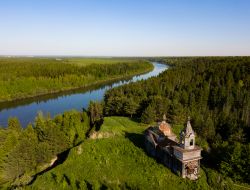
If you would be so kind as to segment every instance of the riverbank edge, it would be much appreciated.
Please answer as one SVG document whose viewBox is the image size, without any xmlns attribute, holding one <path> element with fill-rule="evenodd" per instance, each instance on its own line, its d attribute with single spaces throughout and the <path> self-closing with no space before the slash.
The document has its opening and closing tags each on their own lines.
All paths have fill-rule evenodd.
<svg viewBox="0 0 250 190">
<path fill-rule="evenodd" d="M 110 79 L 100 80 L 92 83 L 86 84 L 84 86 L 68 88 L 60 90 L 54 90 L 54 91 L 37 94 L 23 97 L 19 98 L 15 98 L 8 100 L 0 100 L 0 104 L 3 103 L 8 103 L 17 101 L 22 100 L 23 100 L 40 97 L 48 95 L 56 94 L 54 95 L 64 92 L 69 92 L 75 90 L 83 90 L 92 86 L 99 85 L 104 85 L 108 83 L 117 81 L 128 78 L 138 75 L 145 74 L 153 70 L 154 68 L 154 67 L 151 61 L 150 64 L 150 68 L 146 69 L 146 70 L 123 76 L 120 76 L 109 78 Z"/>
</svg>

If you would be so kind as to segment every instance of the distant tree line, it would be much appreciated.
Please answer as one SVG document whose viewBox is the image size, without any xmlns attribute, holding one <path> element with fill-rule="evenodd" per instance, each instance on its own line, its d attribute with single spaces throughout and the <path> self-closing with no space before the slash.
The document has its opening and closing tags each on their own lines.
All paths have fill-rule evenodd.
<svg viewBox="0 0 250 190">
<path fill-rule="evenodd" d="M 198 142 L 204 149 L 204 163 L 219 170 L 223 174 L 230 177 L 238 181 L 250 182 L 250 117 L 250 57 L 214 57 L 176 58 L 163 58 L 159 60 L 172 66 L 168 70 L 158 76 L 148 80 L 129 84 L 109 90 L 105 95 L 104 114 L 109 115 L 134 116 L 138 118 L 145 123 L 151 123 L 161 119 L 163 114 L 167 115 L 169 122 L 178 124 L 184 123 L 189 115 L 192 119 L 192 124 L 199 137 Z"/>
<path fill-rule="evenodd" d="M 108 80 L 124 77 L 151 70 L 154 67 L 148 61 L 136 59 L 128 60 L 114 60 L 110 59 L 111 64 L 107 59 L 107 63 L 98 59 L 97 60 L 83 59 L 79 59 L 75 64 L 74 60 L 67 59 L 59 61 L 51 58 L 0 58 L 0 101 L 12 100 L 18 98 L 23 98 L 43 94 L 83 87 L 91 85 Z M 86 63 L 90 60 L 92 64 Z"/>
</svg>

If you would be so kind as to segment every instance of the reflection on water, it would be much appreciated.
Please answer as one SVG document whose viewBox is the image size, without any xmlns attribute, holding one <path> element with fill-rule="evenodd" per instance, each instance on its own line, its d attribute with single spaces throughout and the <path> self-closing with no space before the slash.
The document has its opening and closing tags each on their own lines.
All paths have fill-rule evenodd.
<svg viewBox="0 0 250 190">
<path fill-rule="evenodd" d="M 90 101 L 102 100 L 105 93 L 108 89 L 133 82 L 147 79 L 153 76 L 157 76 L 169 67 L 166 65 L 155 62 L 153 62 L 154 68 L 151 72 L 133 77 L 128 79 L 94 86 L 88 88 L 75 90 L 54 94 L 22 100 L 12 102 L 2 103 L 0 105 L 0 126 L 7 126 L 8 118 L 11 117 L 17 117 L 20 121 L 24 128 L 28 123 L 33 122 L 38 112 L 41 111 L 46 115 L 49 112 L 52 117 L 65 111 L 73 109 L 82 110 L 83 108 L 87 108 Z"/>
</svg>

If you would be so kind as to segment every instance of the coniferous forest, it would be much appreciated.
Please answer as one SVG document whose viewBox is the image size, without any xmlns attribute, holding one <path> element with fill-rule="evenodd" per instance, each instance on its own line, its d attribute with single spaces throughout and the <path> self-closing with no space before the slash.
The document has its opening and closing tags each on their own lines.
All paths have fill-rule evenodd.
<svg viewBox="0 0 250 190">
<path fill-rule="evenodd" d="M 112 89 L 105 94 L 105 115 L 114 115 L 133 116 L 139 118 L 142 123 L 149 123 L 161 119 L 163 114 L 166 114 L 170 123 L 180 124 L 185 122 L 189 115 L 192 119 L 192 125 L 199 138 L 198 143 L 203 147 L 203 162 L 205 166 L 212 167 L 235 180 L 250 183 L 250 81 L 250 57 L 199 57 L 195 58 L 163 58 L 160 60 L 171 66 L 169 70 L 163 73 L 158 77 Z"/>
<path fill-rule="evenodd" d="M 113 88 L 106 92 L 103 102 L 90 102 L 88 110 L 78 111 L 69 111 L 52 118 L 48 115 L 38 114 L 34 123 L 22 128 L 17 118 L 9 118 L 8 128 L 0 128 L 0 187 L 7 189 L 47 189 L 51 188 L 66 189 L 163 189 L 240 189 L 237 184 L 249 186 L 250 180 L 250 57 L 171 57 L 167 58 L 148 58 L 149 61 L 158 61 L 171 66 L 157 77 Z M 196 143 L 203 148 L 201 165 L 202 169 L 200 178 L 196 181 L 190 181 L 179 177 L 157 161 L 146 154 L 144 150 L 144 140 L 143 131 L 150 125 L 161 120 L 164 113 L 177 136 L 189 116 L 191 117 L 191 123 L 196 135 Z"/>
</svg>

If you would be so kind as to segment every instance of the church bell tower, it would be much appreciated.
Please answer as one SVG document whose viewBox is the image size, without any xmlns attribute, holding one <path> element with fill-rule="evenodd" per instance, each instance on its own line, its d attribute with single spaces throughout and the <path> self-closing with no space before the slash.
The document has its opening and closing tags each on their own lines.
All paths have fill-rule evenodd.
<svg viewBox="0 0 250 190">
<path fill-rule="evenodd" d="M 184 149 L 194 149 L 195 147 L 195 135 L 190 122 L 190 118 L 189 116 L 185 129 L 181 131 L 180 135 L 181 147 Z"/>
</svg>

